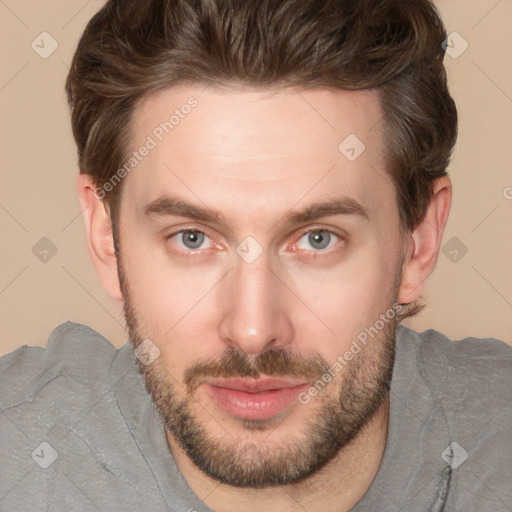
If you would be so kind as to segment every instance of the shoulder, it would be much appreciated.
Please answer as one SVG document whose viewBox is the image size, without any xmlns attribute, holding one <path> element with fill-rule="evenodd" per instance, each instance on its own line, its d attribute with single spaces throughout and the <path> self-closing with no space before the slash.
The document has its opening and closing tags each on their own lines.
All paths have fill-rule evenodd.
<svg viewBox="0 0 512 512">
<path fill-rule="evenodd" d="M 455 381 L 466 384 L 478 383 L 474 390 L 475 394 L 482 394 L 489 391 L 496 392 L 501 388 L 510 390 L 509 386 L 512 382 L 512 347 L 497 339 L 468 337 L 460 340 L 452 340 L 432 328 L 421 333 L 415 333 L 419 347 L 419 361 L 426 373 L 431 378 L 433 386 L 436 382 L 444 382 Z"/>
<path fill-rule="evenodd" d="M 419 369 L 431 391 L 445 411 L 453 432 L 466 432 L 466 435 L 477 435 L 486 424 L 485 436 L 509 436 L 512 417 L 512 347 L 501 341 L 493 338 L 479 338 L 469 337 L 459 340 L 452 340 L 436 330 L 428 330 L 417 334 L 419 340 L 418 361 Z"/>
<path fill-rule="evenodd" d="M 130 354 L 127 350 L 118 350 L 97 332 L 86 326 L 66 321 L 53 331 L 45 348 L 24 346 L 0 358 L 0 452 L 4 458 L 0 468 L 0 479 L 9 491 L 2 499 L 2 510 L 89 510 L 92 503 L 102 503 L 101 510 L 115 510 L 114 501 L 120 509 L 128 510 L 132 502 L 140 511 L 144 500 L 148 503 L 147 510 L 162 510 L 152 506 L 160 497 L 151 497 L 142 485 L 152 486 L 151 477 L 146 476 L 144 463 L 137 459 L 138 451 L 117 404 L 112 381 L 116 377 L 116 369 L 124 374 L 129 369 L 137 370 L 128 357 L 119 363 L 119 354 Z M 122 384 L 130 385 L 129 379 Z M 139 476 L 142 484 L 137 486 Z"/>
<path fill-rule="evenodd" d="M 440 332 L 431 329 L 420 333 L 401 326 L 397 340 L 403 351 L 407 352 L 411 365 L 425 383 L 433 397 L 446 413 L 448 423 L 453 431 L 463 430 L 476 433 L 483 427 L 484 422 L 492 420 L 495 431 L 501 431 L 504 435 L 510 432 L 508 422 L 512 420 L 512 347 L 501 341 L 493 338 L 477 338 L 469 337 L 459 340 L 452 340 Z"/>
<path fill-rule="evenodd" d="M 510 450 L 512 415 L 512 348 L 502 341 L 491 338 L 476 338 L 470 337 L 455 341 L 435 330 L 428 330 L 420 333 L 401 327 L 400 340 L 416 358 L 414 370 L 421 375 L 442 414 L 449 437 L 449 442 L 440 456 L 452 467 L 452 499 L 456 510 L 504 510 L 503 503 L 512 503 L 512 489 L 507 477 L 512 463 L 512 454 Z"/>
<path fill-rule="evenodd" d="M 108 382 L 108 369 L 117 352 L 115 347 L 97 332 L 87 326 L 71 322 L 65 322 L 54 329 L 49 338 L 46 348 L 25 345 L 4 356 L 0 357 L 0 411 L 17 405 L 23 402 L 32 401 L 35 395 L 59 376 L 67 377 L 78 384 L 87 385 L 94 383 Z"/>
</svg>

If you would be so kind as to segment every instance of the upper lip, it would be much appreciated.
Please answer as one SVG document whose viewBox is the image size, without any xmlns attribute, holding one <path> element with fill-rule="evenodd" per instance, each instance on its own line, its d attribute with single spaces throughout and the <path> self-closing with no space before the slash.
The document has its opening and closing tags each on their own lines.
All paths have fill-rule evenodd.
<svg viewBox="0 0 512 512">
<path fill-rule="evenodd" d="M 255 393 L 260 392 L 294 387 L 308 384 L 304 380 L 292 379 L 268 378 L 255 378 L 216 378 L 206 379 L 205 383 L 215 386 L 236 390 Z"/>
</svg>

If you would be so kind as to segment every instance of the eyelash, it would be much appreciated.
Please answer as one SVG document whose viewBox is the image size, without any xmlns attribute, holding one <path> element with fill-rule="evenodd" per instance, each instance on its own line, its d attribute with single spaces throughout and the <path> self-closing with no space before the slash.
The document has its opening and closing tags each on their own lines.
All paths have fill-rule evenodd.
<svg viewBox="0 0 512 512">
<path fill-rule="evenodd" d="M 329 229 L 318 227 L 306 229 L 300 233 L 300 235 L 293 244 L 297 244 L 305 235 L 315 232 L 324 232 L 337 237 L 340 241 L 344 239 L 344 237 Z M 205 231 L 199 229 L 189 228 L 184 228 L 164 236 L 166 240 L 170 240 L 177 235 L 188 232 L 203 234 L 209 238 L 212 239 Z M 327 253 L 330 254 L 337 243 L 332 246 L 325 249 L 313 250 L 308 250 L 308 258 L 314 259 Z M 194 257 L 201 256 L 201 252 L 206 249 L 197 249 L 195 250 L 185 250 L 187 251 L 179 250 L 180 253 L 188 257 Z"/>
</svg>

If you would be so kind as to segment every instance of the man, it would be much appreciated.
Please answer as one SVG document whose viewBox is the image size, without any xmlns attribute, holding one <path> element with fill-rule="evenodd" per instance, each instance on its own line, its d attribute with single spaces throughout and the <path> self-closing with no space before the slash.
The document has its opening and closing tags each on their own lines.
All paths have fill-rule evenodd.
<svg viewBox="0 0 512 512">
<path fill-rule="evenodd" d="M 80 165 L 78 185 L 91 257 L 107 293 L 123 303 L 130 342 L 118 350 L 89 327 L 68 322 L 55 329 L 46 349 L 23 347 L 2 358 L 3 484 L 1 510 L 268 511 L 512 511 L 510 440 L 512 350 L 499 340 L 471 338 L 455 343 L 433 330 L 419 334 L 400 325 L 400 320 L 417 312 L 424 283 L 434 268 L 451 203 L 451 186 L 446 170 L 456 137 L 457 113 L 446 84 L 442 45 L 447 33 L 429 0 L 282 0 L 157 0 L 121 2 L 110 0 L 88 24 L 75 55 L 66 86 Z"/>
</svg>

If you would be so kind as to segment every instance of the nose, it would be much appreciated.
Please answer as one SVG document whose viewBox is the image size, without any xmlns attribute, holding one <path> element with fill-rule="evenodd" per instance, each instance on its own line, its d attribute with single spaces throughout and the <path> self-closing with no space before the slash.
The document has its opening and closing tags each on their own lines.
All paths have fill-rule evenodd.
<svg viewBox="0 0 512 512">
<path fill-rule="evenodd" d="M 264 253 L 257 261 L 249 264 L 239 259 L 223 284 L 224 288 L 221 295 L 224 302 L 221 306 L 221 319 L 219 325 L 219 336 L 229 347 L 241 349 L 248 355 L 256 355 L 270 348 L 284 348 L 292 342 L 294 334 L 293 327 L 288 313 L 286 299 L 291 300 L 285 285 L 278 279 L 269 266 Z"/>
</svg>

